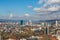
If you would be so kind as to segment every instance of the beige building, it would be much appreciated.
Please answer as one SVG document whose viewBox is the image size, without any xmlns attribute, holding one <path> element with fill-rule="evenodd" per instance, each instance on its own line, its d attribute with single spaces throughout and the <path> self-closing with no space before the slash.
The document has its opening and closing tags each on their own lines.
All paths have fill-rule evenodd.
<svg viewBox="0 0 60 40">
<path fill-rule="evenodd" d="M 15 39 L 6 39 L 9 40 L 17 40 Z"/>
</svg>

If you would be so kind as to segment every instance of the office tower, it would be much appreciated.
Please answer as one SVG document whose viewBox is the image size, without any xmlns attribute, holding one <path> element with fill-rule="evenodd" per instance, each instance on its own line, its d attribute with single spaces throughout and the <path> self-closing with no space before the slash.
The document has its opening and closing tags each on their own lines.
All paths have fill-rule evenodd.
<svg viewBox="0 0 60 40">
<path fill-rule="evenodd" d="M 56 24 L 55 24 L 57 28 L 58 24 L 58 21 L 56 19 Z"/>
</svg>

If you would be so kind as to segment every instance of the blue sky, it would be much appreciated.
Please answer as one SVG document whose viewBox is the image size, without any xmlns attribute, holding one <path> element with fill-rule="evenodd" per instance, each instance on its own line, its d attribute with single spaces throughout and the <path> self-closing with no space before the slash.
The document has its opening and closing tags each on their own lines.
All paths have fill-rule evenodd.
<svg viewBox="0 0 60 40">
<path fill-rule="evenodd" d="M 32 19 L 46 20 L 47 19 L 57 19 L 57 15 L 59 20 L 60 18 L 60 0 L 0 0 L 0 17 L 5 16 L 3 17 L 7 16 L 11 16 L 9 17 L 16 16 L 22 16 L 26 17 L 23 15 L 29 16 L 29 15 L 34 17 L 29 17 Z M 34 15 L 35 16 L 33 16 L 33 15 Z"/>
<path fill-rule="evenodd" d="M 6 16 L 10 14 L 11 13 L 15 15 L 16 16 L 21 16 L 25 14 L 26 13 L 30 13 L 28 14 L 33 15 L 34 14 L 33 10 L 30 9 L 26 6 L 33 6 L 34 7 L 35 6 L 36 8 L 37 4 L 36 4 L 38 0 L 0 0 L 0 16 Z M 38 4 L 38 6 L 39 6 L 39 5 Z"/>
</svg>

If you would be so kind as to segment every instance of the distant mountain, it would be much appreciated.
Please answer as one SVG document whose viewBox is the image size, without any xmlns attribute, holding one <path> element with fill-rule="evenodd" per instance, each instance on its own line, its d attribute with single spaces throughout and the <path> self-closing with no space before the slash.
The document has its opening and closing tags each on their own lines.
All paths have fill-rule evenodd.
<svg viewBox="0 0 60 40">
<path fill-rule="evenodd" d="M 53 19 L 49 20 L 40 20 L 40 22 L 53 22 L 57 20 L 58 21 L 60 21 L 60 19 Z"/>
<path fill-rule="evenodd" d="M 60 21 L 60 19 L 52 19 L 50 20 L 43 20 L 33 21 L 33 23 L 37 23 L 44 22 L 55 23 L 57 21 L 55 20 Z"/>
<path fill-rule="evenodd" d="M 54 19 L 50 20 L 32 20 L 32 22 L 54 22 L 57 21 L 55 20 L 60 21 L 60 19 Z M 10 19 L 0 19 L 0 22 L 20 22 L 20 20 L 16 20 Z M 27 22 L 29 20 L 24 20 L 24 22 Z"/>
<path fill-rule="evenodd" d="M 5 19 L 0 19 L 0 22 L 19 22 L 21 20 L 17 20 Z"/>
</svg>

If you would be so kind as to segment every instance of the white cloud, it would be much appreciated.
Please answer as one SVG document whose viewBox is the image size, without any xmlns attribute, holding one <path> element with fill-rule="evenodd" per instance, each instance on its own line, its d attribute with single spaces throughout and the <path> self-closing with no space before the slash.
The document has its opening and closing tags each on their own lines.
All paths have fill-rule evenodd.
<svg viewBox="0 0 60 40">
<path fill-rule="evenodd" d="M 56 7 L 54 6 L 47 9 L 50 11 L 55 11 L 59 10 L 59 7 Z"/>
<path fill-rule="evenodd" d="M 47 4 L 48 3 L 60 3 L 60 0 L 48 0 Z"/>
<path fill-rule="evenodd" d="M 40 2 L 46 2 L 43 6 L 39 8 L 37 7 L 33 8 L 33 10 L 37 12 L 42 12 L 40 11 L 44 12 L 51 11 L 55 11 L 60 10 L 60 6 L 53 3 L 59 3 L 60 1 L 60 0 L 39 0 L 38 4 Z M 52 4 L 51 5 L 51 3 L 52 3 Z M 52 5 L 53 4 L 55 5 Z"/>
<path fill-rule="evenodd" d="M 38 3 L 39 4 L 44 3 L 42 2 L 46 2 L 46 0 L 39 0 Z"/>
<path fill-rule="evenodd" d="M 60 8 L 60 4 L 59 6 L 60 2 L 60 0 L 39 0 L 38 2 L 39 4 L 44 2 L 46 3 L 42 5 L 44 6 L 38 7 L 40 8 L 36 7 L 32 9 L 37 13 L 39 13 L 38 16 L 38 20 L 39 18 L 44 20 L 47 19 L 59 19 L 60 15 L 60 10 L 59 12 Z M 42 14 L 45 16 L 40 16 Z M 58 18 L 56 17 L 57 15 L 58 13 Z"/>
<path fill-rule="evenodd" d="M 34 11 L 39 12 L 40 10 L 40 8 L 33 8 Z"/>
<path fill-rule="evenodd" d="M 58 11 L 60 8 L 57 6 L 58 7 L 54 6 L 53 7 L 45 8 L 34 8 L 33 10 L 36 12 L 41 14 L 42 13 L 46 14 L 47 13 L 53 12 L 54 11 Z"/>
<path fill-rule="evenodd" d="M 13 16 L 12 12 L 9 17 L 12 18 Z"/>
<path fill-rule="evenodd" d="M 27 12 L 24 16 L 29 17 L 30 16 Z"/>
<path fill-rule="evenodd" d="M 54 4 L 54 5 L 59 4 L 60 4 L 60 0 L 46 0 L 44 5 L 42 6 L 46 7 L 46 6 Z"/>
<path fill-rule="evenodd" d="M 30 5 L 26 7 L 31 8 L 33 7 Z"/>
</svg>

